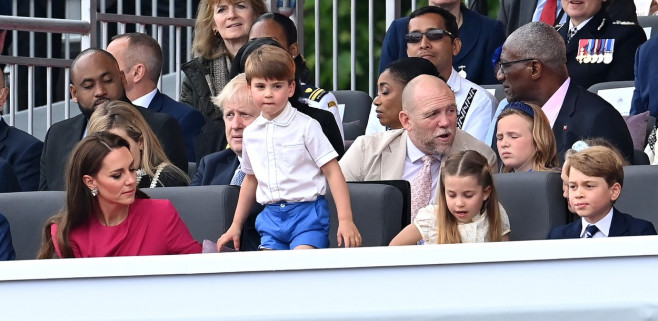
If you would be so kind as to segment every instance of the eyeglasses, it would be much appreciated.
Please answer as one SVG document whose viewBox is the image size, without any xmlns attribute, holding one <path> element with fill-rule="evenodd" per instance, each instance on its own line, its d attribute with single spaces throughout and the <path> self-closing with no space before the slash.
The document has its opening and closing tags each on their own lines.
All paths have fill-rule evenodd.
<svg viewBox="0 0 658 321">
<path fill-rule="evenodd" d="M 526 58 L 528 59 L 523 59 L 507 62 L 503 62 L 501 59 L 496 65 L 496 73 L 499 71 L 503 73 L 506 73 L 506 69 L 512 65 L 516 63 L 525 62 L 536 60 L 535 58 Z"/>
<path fill-rule="evenodd" d="M 405 39 L 407 43 L 419 43 L 422 39 L 423 35 L 425 35 L 429 41 L 434 41 L 442 39 L 446 35 L 454 39 L 456 37 L 451 33 L 442 29 L 431 29 L 423 33 L 418 31 L 414 32 L 410 32 L 405 35 Z"/>
</svg>

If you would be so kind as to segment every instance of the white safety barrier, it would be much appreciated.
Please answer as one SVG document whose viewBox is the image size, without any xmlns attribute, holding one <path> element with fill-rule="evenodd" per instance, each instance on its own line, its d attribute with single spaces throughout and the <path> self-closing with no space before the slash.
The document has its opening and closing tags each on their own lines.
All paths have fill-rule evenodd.
<svg viewBox="0 0 658 321">
<path fill-rule="evenodd" d="M 9 308 L 2 312 L 4 320 L 285 320 L 623 320 L 655 320 L 658 315 L 658 276 L 658 236 L 582 240 L 532 241 L 476 244 L 286 251 L 165 256 L 0 262 L 0 303 Z"/>
</svg>

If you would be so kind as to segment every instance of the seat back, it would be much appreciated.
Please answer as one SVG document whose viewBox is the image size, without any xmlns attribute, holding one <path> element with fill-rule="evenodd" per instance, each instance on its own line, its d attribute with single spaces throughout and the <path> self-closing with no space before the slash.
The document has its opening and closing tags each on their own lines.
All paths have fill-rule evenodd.
<svg viewBox="0 0 658 321">
<path fill-rule="evenodd" d="M 190 178 L 194 177 L 193 176 L 197 171 L 197 163 L 195 162 L 188 162 L 188 171 L 187 173 Z"/>
<path fill-rule="evenodd" d="M 397 188 L 389 185 L 379 184 L 366 184 L 348 183 L 348 187 L 349 191 L 354 222 L 359 230 L 363 240 L 362 246 L 386 246 L 401 230 L 401 222 L 404 211 L 403 208 L 403 196 L 401 191 Z M 328 191 L 326 196 L 331 212 L 331 223 L 329 237 L 331 247 L 337 247 L 337 238 L 338 218 L 335 203 L 330 191 Z"/>
<path fill-rule="evenodd" d="M 658 16 L 638 16 L 638 21 L 640 26 L 644 29 L 647 34 L 647 39 L 648 39 L 652 37 L 657 33 L 658 33 Z"/>
<path fill-rule="evenodd" d="M 206 186 L 166 187 L 147 189 L 141 189 L 153 199 L 167 199 L 171 201 L 179 213 L 195 240 L 201 242 L 206 239 L 216 242 L 219 237 L 228 229 L 232 222 L 237 203 L 239 192 L 239 188 L 235 186 L 223 185 L 210 185 Z"/>
<path fill-rule="evenodd" d="M 357 137 L 363 135 L 365 132 L 373 99 L 365 92 L 349 90 L 340 90 L 331 92 L 335 95 L 338 104 L 344 104 L 344 111 L 342 119 L 345 138 L 345 140 L 353 140 Z"/>
<path fill-rule="evenodd" d="M 10 225 L 13 245 L 16 255 L 17 260 L 35 259 L 39 250 L 42 237 L 42 232 L 48 218 L 52 216 L 62 208 L 65 202 L 65 192 L 61 191 L 43 191 L 39 192 L 4 193 L 0 194 L 0 213 L 4 214 Z"/>
<path fill-rule="evenodd" d="M 567 217 L 572 215 L 567 210 L 566 200 L 562 197 L 562 183 L 559 172 L 524 172 L 522 173 L 502 173 L 494 175 L 494 182 L 499 201 L 504 207 L 509 217 L 511 230 L 511 240 L 536 240 L 545 239 L 550 229 L 567 223 Z"/>
<path fill-rule="evenodd" d="M 595 84 L 588 88 L 589 91 L 598 95 L 607 101 L 624 116 L 629 115 L 633 93 L 635 87 L 633 79 L 630 81 L 616 81 L 599 83 Z"/>
<path fill-rule="evenodd" d="M 655 187 L 658 181 L 658 166 L 647 165 L 624 166 L 624 181 L 621 194 L 614 206 L 620 211 L 631 215 L 635 217 L 647 220 L 658 226 L 658 197 L 656 197 L 656 191 Z"/>
<path fill-rule="evenodd" d="M 497 100 L 499 102 L 506 98 L 506 95 L 504 91 L 504 86 L 501 84 L 495 84 L 491 85 L 484 85 L 480 86 L 482 87 L 491 93 Z"/>
</svg>

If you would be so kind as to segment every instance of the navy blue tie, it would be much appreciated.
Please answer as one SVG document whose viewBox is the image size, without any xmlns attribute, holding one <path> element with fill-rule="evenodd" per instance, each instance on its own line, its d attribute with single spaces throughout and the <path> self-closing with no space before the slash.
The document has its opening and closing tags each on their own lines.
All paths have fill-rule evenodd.
<svg viewBox="0 0 658 321">
<path fill-rule="evenodd" d="M 586 230 L 586 234 L 585 238 L 593 238 L 594 234 L 596 234 L 599 230 L 596 225 L 591 225 L 591 224 L 587 226 Z"/>
</svg>

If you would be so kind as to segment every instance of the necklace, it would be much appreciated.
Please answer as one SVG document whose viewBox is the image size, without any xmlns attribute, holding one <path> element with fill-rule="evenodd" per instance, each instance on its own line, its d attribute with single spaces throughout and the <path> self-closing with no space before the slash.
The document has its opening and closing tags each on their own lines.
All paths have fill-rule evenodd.
<svg viewBox="0 0 658 321">
<path fill-rule="evenodd" d="M 141 168 L 136 171 L 137 178 L 136 176 L 136 184 L 138 187 L 142 179 L 142 177 L 146 175 L 146 171 L 143 169 Z"/>
</svg>

